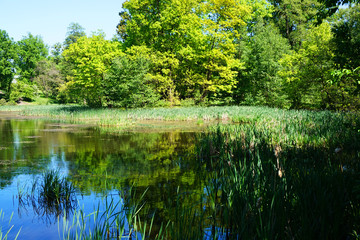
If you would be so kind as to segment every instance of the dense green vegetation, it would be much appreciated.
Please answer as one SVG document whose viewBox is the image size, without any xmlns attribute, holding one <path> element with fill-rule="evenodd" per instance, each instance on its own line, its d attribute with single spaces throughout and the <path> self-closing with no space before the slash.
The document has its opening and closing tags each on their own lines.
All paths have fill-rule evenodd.
<svg viewBox="0 0 360 240">
<path fill-rule="evenodd" d="M 106 40 L 102 31 L 87 37 L 83 28 L 77 23 L 70 24 L 64 44 L 56 43 L 48 54 L 49 50 L 40 37 L 29 34 L 16 43 L 5 31 L 0 31 L 0 76 L 1 104 L 11 104 L 22 101 L 33 101 L 39 96 L 51 98 L 53 102 L 82 104 L 94 107 L 122 107 L 127 108 L 153 106 L 194 105 L 226 105 L 231 104 L 264 105 L 285 108 L 304 109 L 358 110 L 360 105 L 359 51 L 360 47 L 359 27 L 360 9 L 358 1 L 327 1 L 318 0 L 296 1 L 281 0 L 271 1 L 258 0 L 250 1 L 234 0 L 144 1 L 130 0 L 124 2 L 117 28 L 117 38 Z"/>
</svg>

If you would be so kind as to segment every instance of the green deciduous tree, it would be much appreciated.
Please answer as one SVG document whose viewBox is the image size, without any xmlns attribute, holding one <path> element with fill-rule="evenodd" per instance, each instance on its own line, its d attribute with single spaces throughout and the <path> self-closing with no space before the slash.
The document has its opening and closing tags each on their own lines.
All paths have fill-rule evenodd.
<svg viewBox="0 0 360 240">
<path fill-rule="evenodd" d="M 11 87 L 11 83 L 14 77 L 15 73 L 15 65 L 14 63 L 17 58 L 17 51 L 15 42 L 14 42 L 4 30 L 0 30 L 0 89 L 5 90 L 9 95 L 10 93 Z"/>
<path fill-rule="evenodd" d="M 133 58 L 133 59 L 123 55 L 122 57 L 115 59 L 110 69 L 107 73 L 104 82 L 103 81 L 104 96 L 106 100 L 106 104 L 112 106 L 116 106 L 128 108 L 133 107 L 142 107 L 152 105 L 158 100 L 158 96 L 150 83 L 152 77 L 148 74 L 150 62 L 146 59 L 141 57 Z"/>
<path fill-rule="evenodd" d="M 274 0 L 270 1 L 273 5 L 275 9 L 273 18 L 276 24 L 279 28 L 284 37 L 288 39 L 293 49 L 298 49 L 301 45 L 302 40 L 304 35 L 309 27 L 311 27 L 311 24 L 318 20 L 318 10 L 323 6 L 320 2 L 316 0 Z"/>
<path fill-rule="evenodd" d="M 353 69 L 336 69 L 331 72 L 331 78 L 328 82 L 327 91 L 329 95 L 329 99 L 326 103 L 326 107 L 330 109 L 351 110 L 360 110 L 360 67 Z"/>
<path fill-rule="evenodd" d="M 35 70 L 37 63 L 41 60 L 45 59 L 48 55 L 48 51 L 47 47 L 40 36 L 35 36 L 30 33 L 21 40 L 17 42 L 18 48 L 18 55 L 17 64 L 20 70 L 20 74 L 22 79 L 28 80 L 32 80 L 36 75 Z"/>
<path fill-rule="evenodd" d="M 57 94 L 58 94 L 60 85 L 64 83 L 63 77 L 60 72 L 55 63 L 49 60 L 45 59 L 38 62 L 35 70 L 36 74 L 36 76 L 33 81 L 37 84 L 44 95 L 46 97 L 56 98 Z"/>
<path fill-rule="evenodd" d="M 63 45 L 61 43 L 57 43 L 52 46 L 51 55 L 52 60 L 57 64 L 59 64 L 61 60 L 61 56 L 63 48 Z"/>
<path fill-rule="evenodd" d="M 118 32 L 123 41 L 126 48 L 137 46 L 147 46 L 157 58 L 153 61 L 152 70 L 154 81 L 158 83 L 157 88 L 164 98 L 174 101 L 179 94 L 181 98 L 194 96 L 195 92 L 199 91 L 203 98 L 210 96 L 214 97 L 222 92 L 230 93 L 236 84 L 236 70 L 241 68 L 241 62 L 235 58 L 235 39 L 240 36 L 238 28 L 245 25 L 251 16 L 251 8 L 247 1 L 229 0 L 213 0 L 209 1 L 193 0 L 182 1 L 178 0 L 161 1 L 155 0 L 140 1 L 136 0 L 125 1 L 123 7 L 125 11 L 119 14 L 122 18 L 118 26 Z"/>
<path fill-rule="evenodd" d="M 343 68 L 354 69 L 360 66 L 360 4 L 353 7 L 342 9 L 334 16 L 332 24 L 332 30 L 334 34 L 334 41 L 336 45 L 335 57 L 335 61 Z"/>
<path fill-rule="evenodd" d="M 280 72 L 280 75 L 284 78 L 286 86 L 286 90 L 291 103 L 291 108 L 301 108 L 305 107 L 309 108 L 325 108 L 325 103 L 331 100 L 331 96 L 327 90 L 327 84 L 334 66 L 333 60 L 334 54 L 334 46 L 332 41 L 333 37 L 329 23 L 325 22 L 320 25 L 309 30 L 304 37 L 305 40 L 302 45 L 301 49 L 290 54 L 285 55 L 280 61 L 283 68 Z"/>
<path fill-rule="evenodd" d="M 240 72 L 238 90 L 237 96 L 241 99 L 236 99 L 238 103 L 244 101 L 248 104 L 265 105 L 271 106 L 282 107 L 287 106 L 286 96 L 281 78 L 278 76 L 278 72 L 281 66 L 279 62 L 283 55 L 290 52 L 290 46 L 284 36 L 283 38 L 274 24 L 267 24 L 260 20 L 254 27 L 253 37 L 251 35 L 248 45 L 249 50 L 248 55 L 245 61 L 245 70 Z M 241 93 L 245 93 L 245 96 L 241 97 Z"/>
<path fill-rule="evenodd" d="M 84 36 L 86 36 L 85 31 L 85 30 L 80 24 L 76 23 L 71 23 L 67 29 L 67 34 L 66 38 L 64 42 L 64 48 L 66 49 L 72 44 L 76 42 L 77 40 L 78 39 Z"/>
<path fill-rule="evenodd" d="M 73 74 L 68 80 L 68 86 L 77 92 L 78 96 L 84 99 L 89 106 L 102 106 L 103 101 L 102 90 L 102 84 L 105 78 L 105 74 L 110 67 L 113 60 L 121 55 L 120 44 L 117 42 L 112 42 L 104 39 L 104 34 L 95 34 L 90 37 L 85 36 L 78 39 L 76 43 L 71 44 L 63 53 L 64 59 L 73 65 L 72 74 Z"/>
</svg>

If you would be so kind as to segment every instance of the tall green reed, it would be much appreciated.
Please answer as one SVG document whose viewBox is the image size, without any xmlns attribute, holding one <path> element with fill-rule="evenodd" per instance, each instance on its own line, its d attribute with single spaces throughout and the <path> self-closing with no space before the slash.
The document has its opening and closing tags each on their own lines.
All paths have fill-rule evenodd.
<svg viewBox="0 0 360 240">
<path fill-rule="evenodd" d="M 18 187 L 18 193 L 17 197 L 19 202 L 19 208 L 25 208 L 32 207 L 35 213 L 39 216 L 44 216 L 47 220 L 51 222 L 52 218 L 56 220 L 57 217 L 66 214 L 68 214 L 75 209 L 77 204 L 76 193 L 76 189 L 68 179 L 60 175 L 59 171 L 55 170 L 51 170 L 43 173 L 41 177 L 36 178 L 31 185 L 29 190 L 28 188 L 26 191 L 25 187 Z"/>
<path fill-rule="evenodd" d="M 8 229 L 5 228 L 6 225 L 2 223 L 0 225 L 0 240 L 7 240 L 8 238 L 8 236 L 11 230 L 13 229 L 14 225 L 11 225 L 11 221 L 13 216 L 13 213 L 12 213 L 9 219 L 8 224 Z M 5 214 L 4 213 L 1 209 L 0 211 L 0 222 L 3 222 Z M 14 239 L 15 240 L 17 239 L 20 233 L 21 229 L 22 228 L 20 228 Z"/>
<path fill-rule="evenodd" d="M 97 208 L 90 214 L 86 215 L 82 209 L 74 211 L 71 219 L 67 216 L 63 216 L 62 222 L 58 222 L 60 237 L 62 239 L 74 239 L 78 240 L 85 239 L 120 239 L 124 238 L 135 239 L 146 239 L 151 233 L 153 222 L 153 216 L 150 221 L 145 220 L 141 220 L 140 214 L 145 204 L 144 198 L 146 191 L 138 195 L 134 186 L 119 192 L 119 194 L 115 199 L 113 195 L 106 196 L 98 203 Z M 162 231 L 160 227 L 160 235 L 154 238 L 159 240 Z"/>
<path fill-rule="evenodd" d="M 347 170 L 343 168 L 339 155 L 330 146 L 339 140 L 327 139 L 322 145 L 315 141 L 304 142 L 303 135 L 297 131 L 298 126 L 286 126 L 282 129 L 267 128 L 257 123 L 230 127 L 218 127 L 201 137 L 197 145 L 198 158 L 206 167 L 209 174 L 205 183 L 207 191 L 207 208 L 217 220 L 212 222 L 214 230 L 220 228 L 229 238 L 282 239 L 340 239 L 349 237 L 353 231 L 358 229 L 360 221 L 359 208 L 360 196 L 356 194 L 359 186 L 359 141 L 343 148 L 342 157 L 347 158 Z M 340 139 L 344 141 L 353 139 L 358 140 L 359 136 L 353 132 L 348 139 Z M 288 131 L 294 131 L 293 135 L 287 136 Z"/>
</svg>

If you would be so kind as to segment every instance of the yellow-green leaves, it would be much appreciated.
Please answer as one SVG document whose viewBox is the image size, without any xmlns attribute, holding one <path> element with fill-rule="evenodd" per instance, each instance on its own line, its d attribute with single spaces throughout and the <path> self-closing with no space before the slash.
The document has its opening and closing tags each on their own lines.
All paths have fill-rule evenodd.
<svg viewBox="0 0 360 240">
<path fill-rule="evenodd" d="M 239 59 L 235 59 L 236 47 L 236 41 L 240 36 L 240 30 L 252 16 L 252 8 L 247 2 L 238 0 L 212 0 L 208 1 L 196 0 L 172 0 L 166 1 L 140 0 L 129 0 L 122 5 L 125 10 L 123 19 L 120 21 L 121 29 L 126 29 L 125 46 L 132 50 L 136 46 L 145 46 L 152 61 L 151 73 L 153 81 L 158 92 L 162 94 L 163 98 L 173 102 L 177 96 L 183 97 L 193 97 L 196 92 L 200 92 L 203 97 L 214 96 L 219 92 L 225 92 L 230 93 L 236 84 L 236 70 L 240 69 L 242 65 Z"/>
<path fill-rule="evenodd" d="M 122 53 L 118 42 L 113 42 L 105 40 L 103 35 L 100 34 L 89 37 L 84 36 L 78 39 L 76 43 L 71 44 L 63 53 L 65 60 L 72 63 L 74 67 L 73 70 L 73 76 L 67 84 L 78 90 L 79 95 L 85 100 L 88 105 L 95 106 L 102 106 L 102 96 L 101 85 L 104 80 L 104 75 L 109 68 L 114 58 L 119 57 Z"/>
<path fill-rule="evenodd" d="M 307 31 L 305 36 L 303 36 L 304 40 L 300 49 L 284 56 L 280 61 L 283 68 L 279 73 L 286 81 L 288 94 L 292 102 L 292 107 L 297 108 L 310 103 L 313 105 L 322 101 L 322 99 L 327 97 L 324 93 L 326 92 L 324 88 L 331 71 L 334 66 L 333 61 L 334 54 L 333 53 L 334 48 L 332 42 L 332 33 L 329 23 L 325 22 L 320 25 L 312 28 Z"/>
</svg>

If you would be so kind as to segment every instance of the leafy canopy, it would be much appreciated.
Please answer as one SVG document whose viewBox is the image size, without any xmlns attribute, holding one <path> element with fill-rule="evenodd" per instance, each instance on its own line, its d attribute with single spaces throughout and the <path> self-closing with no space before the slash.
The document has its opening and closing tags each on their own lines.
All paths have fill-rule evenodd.
<svg viewBox="0 0 360 240">
<path fill-rule="evenodd" d="M 103 97 L 101 93 L 102 85 L 103 81 L 105 81 L 105 74 L 110 67 L 113 60 L 122 54 L 119 43 L 106 40 L 105 41 L 104 34 L 99 33 L 88 37 L 85 36 L 77 39 L 76 43 L 71 44 L 63 53 L 63 55 L 66 61 L 70 61 L 74 66 L 72 70 L 72 75 L 68 82 L 68 86 L 74 89 L 78 96 L 85 100 L 89 106 L 102 106 L 103 101 Z"/>
</svg>

